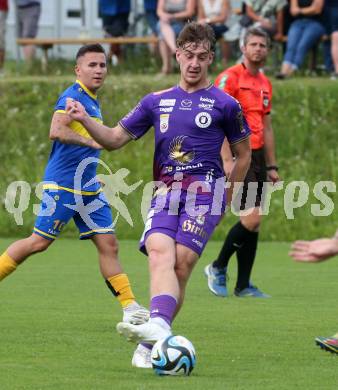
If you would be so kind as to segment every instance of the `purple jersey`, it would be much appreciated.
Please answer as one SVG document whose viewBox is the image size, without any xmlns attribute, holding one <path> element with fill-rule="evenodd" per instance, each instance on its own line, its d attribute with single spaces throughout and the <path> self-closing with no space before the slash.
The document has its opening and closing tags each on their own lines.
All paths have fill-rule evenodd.
<svg viewBox="0 0 338 390">
<path fill-rule="evenodd" d="M 225 136 L 230 144 L 238 143 L 250 135 L 250 131 L 244 118 L 239 103 L 229 95 L 211 85 L 205 89 L 201 89 L 192 93 L 188 93 L 178 86 L 173 87 L 168 90 L 152 93 L 144 97 L 131 112 L 126 115 L 120 122 L 121 126 L 135 139 L 141 138 L 153 125 L 155 130 L 154 180 L 163 182 L 170 186 L 175 173 L 182 172 L 185 178 L 195 180 L 208 180 L 224 176 L 220 154 L 222 144 Z"/>
</svg>

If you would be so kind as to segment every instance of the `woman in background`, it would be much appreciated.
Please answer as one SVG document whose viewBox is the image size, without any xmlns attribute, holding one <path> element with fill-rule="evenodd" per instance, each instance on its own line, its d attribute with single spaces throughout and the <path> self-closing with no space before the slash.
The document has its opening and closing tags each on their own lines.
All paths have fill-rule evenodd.
<svg viewBox="0 0 338 390">
<path fill-rule="evenodd" d="M 311 48 L 320 40 L 321 36 L 325 34 L 325 29 L 323 19 L 323 14 L 324 0 L 291 0 L 290 12 L 294 19 L 289 28 L 287 46 L 280 72 L 276 78 L 283 79 L 291 75 L 300 68 L 304 61 L 306 55 Z"/>
<path fill-rule="evenodd" d="M 159 48 L 162 61 L 162 67 L 161 74 L 168 74 L 172 72 L 172 57 L 176 52 L 176 38 L 186 22 L 194 16 L 196 7 L 196 0 L 159 0 L 157 7 L 157 14 L 159 18 L 160 39 Z"/>
<path fill-rule="evenodd" d="M 198 22 L 204 24 L 202 23 L 207 23 L 213 28 L 215 35 L 217 41 L 223 37 L 223 35 L 228 29 L 225 23 L 230 13 L 230 4 L 229 0 L 198 0 Z M 226 45 L 224 41 L 221 44 L 222 60 L 224 67 L 227 62 L 228 50 Z"/>
</svg>

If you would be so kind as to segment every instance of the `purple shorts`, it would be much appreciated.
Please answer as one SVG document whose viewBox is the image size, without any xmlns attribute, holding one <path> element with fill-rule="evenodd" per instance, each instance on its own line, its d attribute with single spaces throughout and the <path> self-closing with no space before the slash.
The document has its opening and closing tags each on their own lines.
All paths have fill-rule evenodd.
<svg viewBox="0 0 338 390">
<path fill-rule="evenodd" d="M 148 237 L 153 233 L 161 233 L 173 238 L 175 242 L 183 245 L 191 249 L 200 256 L 215 228 L 219 222 L 224 212 L 225 206 L 225 195 L 216 196 L 214 192 L 202 193 L 193 194 L 184 190 L 178 192 L 172 191 L 162 195 L 157 194 L 153 197 L 142 237 L 140 241 L 140 250 L 145 254 L 147 254 L 145 243 Z"/>
</svg>

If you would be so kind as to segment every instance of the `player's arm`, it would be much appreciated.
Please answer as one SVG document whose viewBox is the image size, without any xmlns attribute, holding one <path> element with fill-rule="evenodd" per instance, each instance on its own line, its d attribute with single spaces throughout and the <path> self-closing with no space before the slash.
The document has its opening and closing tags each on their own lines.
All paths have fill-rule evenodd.
<svg viewBox="0 0 338 390">
<path fill-rule="evenodd" d="M 279 176 L 277 171 L 278 169 L 276 161 L 275 148 L 274 134 L 272 126 L 271 115 L 264 115 L 263 121 L 264 127 L 264 147 L 265 157 L 267 168 L 267 174 L 269 179 L 274 183 L 279 181 Z"/>
<path fill-rule="evenodd" d="M 221 157 L 222 159 L 224 172 L 227 178 L 229 178 L 233 167 L 234 162 L 233 160 L 233 156 L 228 140 L 225 138 L 222 145 L 221 152 Z"/>
<path fill-rule="evenodd" d="M 307 7 L 299 8 L 299 14 L 307 16 L 308 15 L 317 15 L 321 13 L 324 5 L 324 0 L 314 0 L 311 5 Z"/>
<path fill-rule="evenodd" d="M 228 180 L 231 184 L 227 194 L 227 200 L 228 206 L 231 202 L 233 193 L 233 188 L 235 183 L 239 183 L 243 182 L 249 168 L 251 161 L 251 150 L 249 136 L 239 142 L 231 145 L 231 150 L 235 157 L 233 167 L 229 176 Z"/>
<path fill-rule="evenodd" d="M 119 149 L 127 143 L 132 139 L 131 135 L 119 124 L 115 128 L 110 128 L 92 119 L 87 113 L 81 103 L 78 102 L 71 99 L 67 99 L 66 112 L 72 119 L 77 121 L 81 123 L 95 140 L 107 150 L 112 150 Z"/>
<path fill-rule="evenodd" d="M 289 254 L 294 260 L 302 262 L 320 262 L 329 259 L 334 256 L 338 255 L 338 230 L 333 238 L 325 238 L 319 239 L 312 241 L 298 241 L 294 242 L 291 248 L 291 252 Z"/>
<path fill-rule="evenodd" d="M 57 140 L 62 143 L 69 144 L 73 144 L 82 146 L 91 147 L 95 149 L 102 149 L 102 146 L 92 139 L 84 137 L 77 133 L 73 131 L 70 127 L 72 120 L 66 113 L 55 112 L 52 118 L 49 136 L 50 140 Z"/>
</svg>

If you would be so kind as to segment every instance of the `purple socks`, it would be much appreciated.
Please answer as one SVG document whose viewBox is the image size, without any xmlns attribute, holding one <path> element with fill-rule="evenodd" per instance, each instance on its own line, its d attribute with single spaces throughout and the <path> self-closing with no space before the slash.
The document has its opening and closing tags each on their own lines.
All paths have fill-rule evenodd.
<svg viewBox="0 0 338 390">
<path fill-rule="evenodd" d="M 150 308 L 150 318 L 161 317 L 170 327 L 175 313 L 177 303 L 176 299 L 173 296 L 164 294 L 162 295 L 155 296 L 151 299 Z"/>
</svg>

